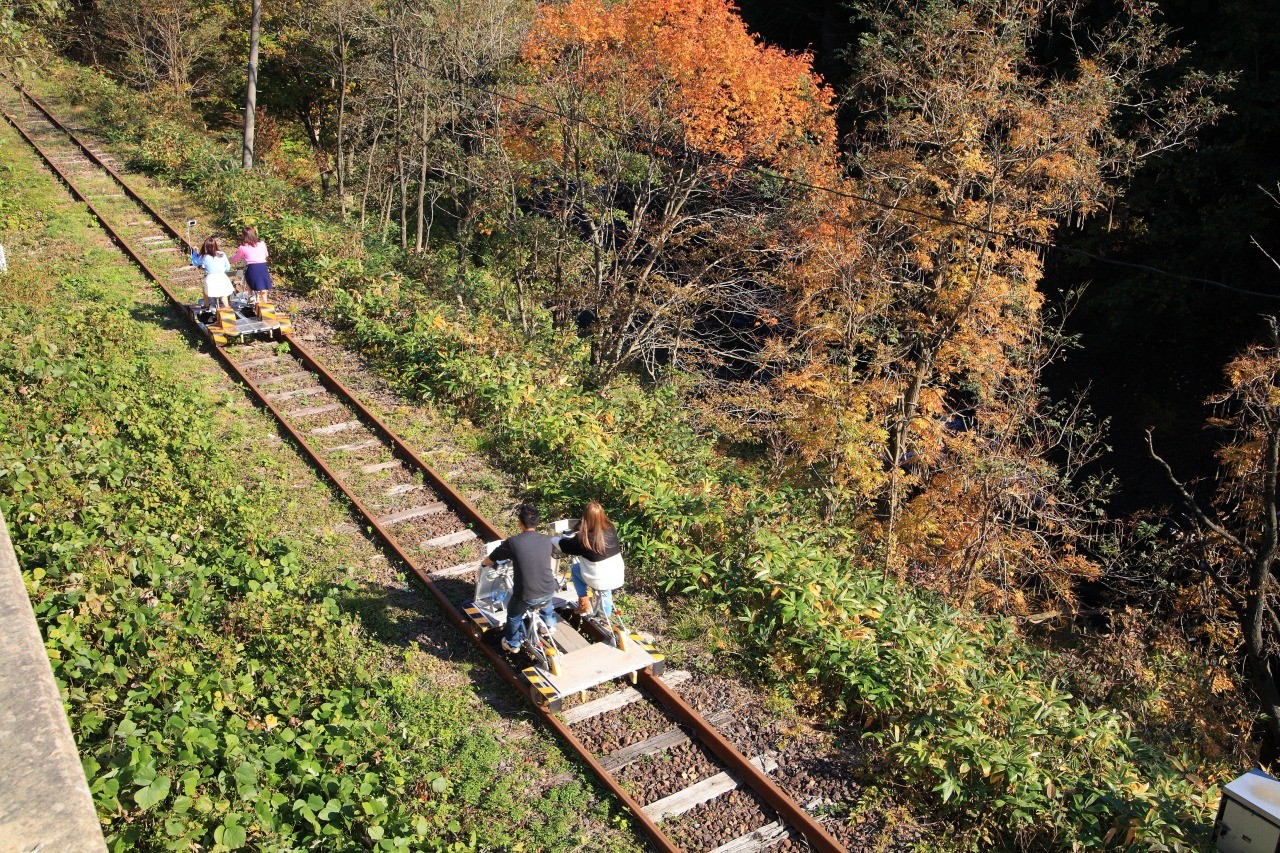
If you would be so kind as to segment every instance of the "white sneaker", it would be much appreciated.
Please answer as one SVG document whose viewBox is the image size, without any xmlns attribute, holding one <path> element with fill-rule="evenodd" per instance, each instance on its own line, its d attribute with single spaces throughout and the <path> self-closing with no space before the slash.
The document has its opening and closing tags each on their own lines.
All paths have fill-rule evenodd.
<svg viewBox="0 0 1280 853">
<path fill-rule="evenodd" d="M 501 642 L 501 648 L 506 652 L 510 654 L 516 654 L 520 652 L 519 646 L 511 646 L 504 637 Z"/>
</svg>

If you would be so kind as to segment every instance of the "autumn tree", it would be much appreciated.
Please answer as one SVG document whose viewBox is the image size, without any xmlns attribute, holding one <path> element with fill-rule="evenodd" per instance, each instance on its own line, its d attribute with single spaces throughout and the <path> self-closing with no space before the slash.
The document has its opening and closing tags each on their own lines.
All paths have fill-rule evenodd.
<svg viewBox="0 0 1280 853">
<path fill-rule="evenodd" d="M 1272 744 L 1280 744 L 1280 491 L 1280 322 L 1270 316 L 1268 341 L 1252 345 L 1225 367 L 1226 389 L 1208 400 L 1217 410 L 1210 424 L 1226 431 L 1229 438 L 1217 453 L 1220 466 L 1218 485 L 1209 504 L 1203 506 L 1157 453 L 1151 431 L 1147 434 L 1149 450 L 1183 498 L 1195 534 L 1196 564 L 1210 578 L 1236 618 L 1250 682 L 1264 716 Z"/>
<path fill-rule="evenodd" d="M 1150 5 L 1130 3 L 1103 26 L 1088 27 L 1074 7 L 1055 8 L 1034 0 L 895 0 L 857 7 L 869 30 L 858 48 L 856 81 L 848 97 L 864 118 L 856 142 L 854 193 L 867 200 L 846 202 L 848 217 L 814 234 L 810 257 L 796 276 L 793 352 L 801 355 L 776 386 L 838 428 L 813 431 L 801 444 L 835 487 L 854 485 L 837 500 L 862 499 L 880 521 L 887 567 L 901 575 L 910 556 L 971 564 L 964 574 L 1006 571 L 1008 535 L 955 539 L 954 507 L 970 505 L 979 526 L 1011 520 L 1009 478 L 1013 469 L 1029 523 L 1053 493 L 1067 506 L 1062 473 L 1049 463 L 1044 442 L 1019 433 L 1041 416 L 1039 376 L 1051 350 L 1044 347 L 1041 249 L 1066 220 L 1104 210 L 1125 176 L 1158 152 L 1189 143 L 1196 129 L 1219 113 L 1205 94 L 1222 83 L 1189 73 L 1163 89 L 1150 82 L 1155 71 L 1168 73 L 1179 57 Z M 1070 525 L 1051 533 L 1031 523 L 1015 525 L 1040 547 L 1017 550 L 1026 569 L 1050 559 Z M 1005 500 L 972 506 L 975 493 L 1004 494 Z"/>
<path fill-rule="evenodd" d="M 761 313 L 761 274 L 777 261 L 790 228 L 786 216 L 796 192 L 759 174 L 758 166 L 813 178 L 829 177 L 834 156 L 831 97 L 811 71 L 809 59 L 762 45 L 748 31 L 727 0 L 574 0 L 543 6 L 523 52 L 533 77 L 521 123 L 508 133 L 508 144 L 526 167 L 526 191 L 556 226 L 556 245 L 548 260 L 563 315 L 584 318 L 592 333 L 594 367 L 602 380 L 634 361 L 655 369 L 660 358 L 703 365 L 722 363 L 739 355 L 737 325 L 751 326 Z M 585 264 L 570 263 L 576 243 L 586 245 Z"/>
<path fill-rule="evenodd" d="M 184 97 L 206 88 L 211 76 L 203 64 L 220 45 L 231 14 L 226 6 L 197 0 L 104 0 L 97 6 L 96 17 L 102 29 L 98 49 L 103 55 L 120 57 L 117 67 L 122 76 L 135 85 L 145 88 L 163 87 L 175 94 Z"/>
</svg>

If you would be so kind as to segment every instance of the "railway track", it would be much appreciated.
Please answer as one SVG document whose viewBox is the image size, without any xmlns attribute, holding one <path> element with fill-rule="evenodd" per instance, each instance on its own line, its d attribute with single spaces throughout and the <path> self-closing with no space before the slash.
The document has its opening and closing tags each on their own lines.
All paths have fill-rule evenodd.
<svg viewBox="0 0 1280 853">
<path fill-rule="evenodd" d="M 539 716 L 623 804 L 658 851 L 681 850 L 663 828 L 680 815 L 721 800 L 734 791 L 746 791 L 740 816 L 730 807 L 716 812 L 729 830 L 696 835 L 700 849 L 742 853 L 780 846 L 826 851 L 845 849 L 814 818 L 768 777 L 777 764 L 771 755 L 744 756 L 717 729 L 727 718 L 705 719 L 673 689 L 689 676 L 677 671 L 658 677 L 642 670 L 634 687 L 612 684 L 558 714 L 549 712 L 511 661 L 478 634 L 459 606 L 468 598 L 485 542 L 503 538 L 499 530 L 405 443 L 292 335 L 284 334 L 282 343 L 209 345 L 231 374 L 276 418 L 282 430 L 350 502 L 361 522 L 419 578 L 452 623 L 471 638 L 502 677 L 530 698 Z M 80 201 L 84 202 L 112 239 L 181 312 L 200 295 L 202 275 L 187 264 L 188 243 L 179 231 L 117 172 L 110 155 L 77 136 L 32 95 L 6 79 L 1 104 L 5 118 Z M 693 784 L 638 785 L 626 776 L 678 751 Z M 619 737 L 639 721 L 645 719 L 649 738 Z M 648 802 L 641 802 L 636 789 L 649 791 Z"/>
</svg>

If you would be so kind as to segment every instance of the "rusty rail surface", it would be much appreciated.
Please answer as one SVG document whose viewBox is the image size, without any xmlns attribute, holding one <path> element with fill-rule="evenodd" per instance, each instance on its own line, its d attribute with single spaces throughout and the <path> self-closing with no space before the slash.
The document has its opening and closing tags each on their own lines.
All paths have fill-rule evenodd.
<svg viewBox="0 0 1280 853">
<path fill-rule="evenodd" d="M 375 532 L 379 540 L 402 560 L 433 595 L 448 618 L 487 656 L 502 677 L 530 699 L 540 717 L 621 801 L 658 851 L 676 853 L 680 850 L 636 801 L 585 747 L 567 725 L 532 698 L 521 676 L 505 657 L 481 639 L 465 617 L 430 576 L 343 481 L 318 452 L 204 328 L 200 328 L 214 352 L 231 374 L 248 388 L 254 399 L 273 414 L 281 428 L 354 507 L 363 523 Z M 692 730 L 696 736 L 735 776 L 774 809 L 782 820 L 803 837 L 811 849 L 831 853 L 846 850 L 820 824 L 739 751 L 720 732 L 657 677 L 646 670 L 640 673 L 639 684 L 655 701 Z M 427 481 L 462 519 L 489 541 L 502 538 L 501 532 L 333 375 L 291 335 L 281 335 L 291 349 L 330 391 L 347 403 L 399 455 L 421 471 Z M 3 116 L 79 200 L 85 204 L 110 237 L 185 317 L 185 305 L 141 254 L 129 244 L 43 148 L 4 110 Z M 147 201 L 141 194 L 18 82 L 6 81 L 54 127 L 66 135 L 93 164 L 105 171 L 122 190 L 180 244 L 192 248 L 181 232 Z"/>
</svg>

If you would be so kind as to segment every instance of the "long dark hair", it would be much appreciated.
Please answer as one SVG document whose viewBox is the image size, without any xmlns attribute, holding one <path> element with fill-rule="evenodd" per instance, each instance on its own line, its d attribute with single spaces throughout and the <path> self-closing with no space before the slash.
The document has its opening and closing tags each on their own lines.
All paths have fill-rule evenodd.
<svg viewBox="0 0 1280 853">
<path fill-rule="evenodd" d="M 256 231 L 252 226 L 247 226 L 242 229 L 240 240 L 240 245 L 245 246 L 256 246 L 260 241 Z"/>
<path fill-rule="evenodd" d="M 595 501 L 590 501 L 585 507 L 579 525 L 578 533 L 580 540 L 595 553 L 603 554 L 606 547 L 606 532 L 613 529 L 614 525 L 607 517 L 601 505 Z"/>
<path fill-rule="evenodd" d="M 216 256 L 220 251 L 220 247 L 217 238 L 211 236 L 206 239 L 201 247 L 200 254 L 204 256 Z"/>
</svg>

